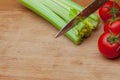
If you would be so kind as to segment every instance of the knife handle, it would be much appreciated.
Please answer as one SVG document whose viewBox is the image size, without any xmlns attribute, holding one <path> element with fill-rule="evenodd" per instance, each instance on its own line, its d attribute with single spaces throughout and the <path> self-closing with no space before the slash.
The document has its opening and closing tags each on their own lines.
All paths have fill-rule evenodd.
<svg viewBox="0 0 120 80">
<path fill-rule="evenodd" d="M 86 18 L 87 17 L 98 9 L 108 1 L 110 0 L 93 0 L 95 1 L 91 2 L 91 4 L 86 7 L 86 8 L 81 12 L 82 13 L 77 16 L 82 16 L 82 18 Z"/>
</svg>

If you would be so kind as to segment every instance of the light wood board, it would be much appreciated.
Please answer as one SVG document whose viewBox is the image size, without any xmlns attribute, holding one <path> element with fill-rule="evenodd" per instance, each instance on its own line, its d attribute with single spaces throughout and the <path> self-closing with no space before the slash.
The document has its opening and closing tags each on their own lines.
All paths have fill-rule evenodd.
<svg viewBox="0 0 120 80">
<path fill-rule="evenodd" d="M 97 43 L 99 36 L 102 34 L 103 30 L 103 23 L 101 22 L 98 28 L 95 32 L 93 32 L 91 36 L 80 45 L 76 45 L 72 43 L 69 39 L 64 36 L 62 36 L 59 38 L 55 39 L 55 34 L 59 31 L 56 29 L 49 23 L 45 20 L 24 7 L 17 2 L 17 0 L 0 0 L 0 80 L 119 80 L 120 78 L 120 59 L 112 60 L 107 59 L 105 58 L 100 54 L 98 50 Z M 93 0 L 74 0 L 80 4 L 85 5 L 86 5 Z"/>
</svg>

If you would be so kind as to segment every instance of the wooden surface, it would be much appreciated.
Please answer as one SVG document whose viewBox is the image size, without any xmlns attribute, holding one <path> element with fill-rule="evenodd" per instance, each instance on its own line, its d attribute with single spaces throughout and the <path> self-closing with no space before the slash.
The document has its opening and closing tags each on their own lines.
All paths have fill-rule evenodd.
<svg viewBox="0 0 120 80">
<path fill-rule="evenodd" d="M 58 30 L 57 30 L 50 24 L 42 18 L 25 8 L 21 5 L 15 0 L 0 0 L 0 80 L 119 80 L 120 78 L 120 59 L 112 60 L 107 59 L 102 56 L 99 52 L 97 46 L 97 41 L 100 35 L 103 31 L 103 24 L 101 23 L 99 27 L 91 36 L 91 37 L 86 40 L 80 45 L 78 46 L 74 44 L 68 39 L 64 36 L 61 37 L 56 39 L 54 37 Z M 79 3 L 83 5 L 87 5 L 91 0 L 74 0 Z"/>
</svg>

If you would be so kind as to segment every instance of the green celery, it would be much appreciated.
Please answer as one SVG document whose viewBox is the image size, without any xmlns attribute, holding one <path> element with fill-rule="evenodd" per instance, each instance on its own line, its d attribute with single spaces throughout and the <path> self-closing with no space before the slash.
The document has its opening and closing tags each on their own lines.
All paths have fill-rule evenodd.
<svg viewBox="0 0 120 80">
<path fill-rule="evenodd" d="M 66 9 L 70 11 L 72 9 L 74 9 L 78 11 L 79 12 L 80 12 L 85 8 L 81 6 L 71 0 L 65 0 L 67 1 L 61 0 L 57 1 L 59 0 L 51 0 L 54 1 Z M 84 23 L 90 25 L 88 26 L 92 29 L 94 29 L 98 26 L 99 22 L 99 18 L 96 14 L 92 14 L 87 18 L 85 19 Z M 69 4 L 68 5 L 68 3 L 69 3 Z M 64 15 L 64 17 L 65 17 L 65 16 Z M 92 22 L 92 23 L 91 24 L 91 22 Z"/>
<path fill-rule="evenodd" d="M 62 27 L 66 25 L 66 22 L 63 20 L 57 15 L 45 6 L 38 1 L 40 0 L 20 0 L 21 3 L 28 8 L 35 12 L 39 15 L 43 17 L 50 22 L 58 29 L 60 30 Z M 67 37 L 73 41 L 74 43 L 78 44 L 81 42 L 77 39 L 80 38 L 75 35 L 73 30 L 71 30 L 66 33 Z M 40 9 L 41 8 L 43 9 Z"/>
<path fill-rule="evenodd" d="M 39 15 L 43 17 L 50 22 L 55 26 L 57 26 L 57 29 L 61 29 L 61 26 L 65 26 L 66 24 L 66 22 L 53 12 L 45 6 L 38 1 L 40 0 L 20 0 L 21 3 L 28 8 L 35 12 Z M 42 8 L 42 9 L 41 10 L 41 8 Z"/>
<path fill-rule="evenodd" d="M 69 14 L 69 10 L 68 12 L 65 8 L 62 7 L 64 6 L 61 6 L 54 1 L 52 0 L 40 0 L 40 2 L 46 6 L 51 10 L 61 17 L 62 18 L 67 22 L 70 20 Z M 53 6 L 54 6 L 54 7 L 53 8 Z M 63 12 L 64 12 L 64 13 L 63 14 Z"/>
<path fill-rule="evenodd" d="M 71 0 L 20 0 L 21 3 L 25 6 L 33 11 L 47 20 L 51 23 L 58 29 L 60 30 L 61 29 L 72 19 L 69 14 L 71 13 L 69 12 L 73 9 L 74 10 L 72 14 L 73 14 L 74 17 L 77 13 L 74 11 L 78 11 L 78 12 L 83 10 L 83 7 L 77 4 Z M 97 16 L 93 14 L 92 15 L 84 20 L 80 21 L 77 25 L 75 25 L 73 29 L 69 30 L 65 35 L 76 44 L 80 44 L 84 38 L 89 37 L 91 33 L 93 28 L 94 29 L 97 26 L 99 22 L 98 19 L 99 19 L 98 16 Z"/>
<path fill-rule="evenodd" d="M 60 0 L 58 1 L 68 6 L 77 10 L 81 12 L 81 11 L 85 8 L 80 5 L 71 0 L 65 0 L 67 1 L 63 0 Z M 100 18 L 95 14 L 91 14 L 90 17 L 91 18 L 96 21 L 99 22 L 100 20 Z M 54 0 L 56 1 L 58 0 Z"/>
</svg>

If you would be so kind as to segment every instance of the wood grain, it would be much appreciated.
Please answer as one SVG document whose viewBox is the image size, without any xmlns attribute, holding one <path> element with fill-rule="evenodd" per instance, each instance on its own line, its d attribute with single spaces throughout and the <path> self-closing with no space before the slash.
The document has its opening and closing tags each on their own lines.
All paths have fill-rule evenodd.
<svg viewBox="0 0 120 80">
<path fill-rule="evenodd" d="M 112 60 L 107 59 L 102 56 L 99 52 L 97 46 L 97 41 L 99 37 L 103 31 L 103 25 L 102 21 L 101 23 L 96 31 L 86 40 L 80 45 L 78 46 L 74 44 L 68 39 L 64 36 L 61 37 L 56 39 L 54 37 L 58 30 L 57 30 L 50 24 L 45 20 L 32 12 L 21 5 L 15 0 L 0 0 L 0 80 L 119 80 L 120 78 L 120 71 L 119 73 L 120 67 L 120 59 Z M 85 5 L 86 5 L 91 1 L 89 0 L 74 0 L 80 4 Z"/>
</svg>

